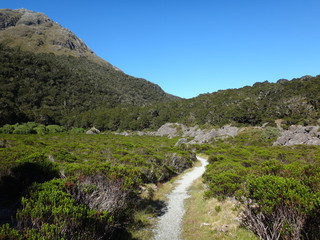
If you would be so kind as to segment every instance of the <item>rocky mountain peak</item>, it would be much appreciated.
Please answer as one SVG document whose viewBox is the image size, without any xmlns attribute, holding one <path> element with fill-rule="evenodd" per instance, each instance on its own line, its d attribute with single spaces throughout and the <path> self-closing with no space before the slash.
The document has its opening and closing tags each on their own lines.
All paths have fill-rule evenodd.
<svg viewBox="0 0 320 240">
<path fill-rule="evenodd" d="M 19 20 L 16 24 L 17 25 L 28 25 L 26 26 L 34 25 L 38 25 L 45 24 L 49 27 L 53 26 L 53 22 L 49 17 L 42 13 L 38 13 L 25 9 L 22 8 L 20 9 L 15 10 L 23 15 L 21 17 Z"/>
<path fill-rule="evenodd" d="M 53 53 L 57 55 L 69 55 L 77 57 L 86 57 L 96 62 L 113 68 L 119 70 L 111 64 L 96 56 L 92 50 L 79 38 L 73 33 L 52 20 L 45 14 L 21 8 L 16 10 L 6 9 L 0 9 L 0 43 L 10 47 L 17 47 L 24 51 L 29 51 L 37 53 Z"/>
</svg>

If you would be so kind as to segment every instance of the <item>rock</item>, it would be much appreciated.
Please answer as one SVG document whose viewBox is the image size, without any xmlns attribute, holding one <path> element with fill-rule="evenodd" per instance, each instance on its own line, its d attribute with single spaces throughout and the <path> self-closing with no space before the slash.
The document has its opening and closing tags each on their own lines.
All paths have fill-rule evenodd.
<svg viewBox="0 0 320 240">
<path fill-rule="evenodd" d="M 182 144 L 187 144 L 188 142 L 188 140 L 184 138 L 180 138 L 182 139 L 179 139 L 175 145 L 177 147 L 178 147 Z"/>
<path fill-rule="evenodd" d="M 55 162 L 55 161 L 54 157 L 50 154 L 49 153 L 48 158 L 50 162 Z"/>
<path fill-rule="evenodd" d="M 96 129 L 98 128 L 93 127 L 87 131 L 86 134 L 92 135 L 97 134 L 101 133 L 100 132 L 100 130 Z"/>
<path fill-rule="evenodd" d="M 177 146 L 183 144 L 200 144 L 208 142 L 218 137 L 221 138 L 230 137 L 228 136 L 234 137 L 243 130 L 241 129 L 227 125 L 217 130 L 215 129 L 201 129 L 197 126 L 192 127 L 188 127 L 182 124 L 178 123 L 166 123 L 160 127 L 157 131 L 153 132 L 142 132 L 138 131 L 133 133 L 128 133 L 124 132 L 120 133 L 114 133 L 117 135 L 121 135 L 128 136 L 134 134 L 141 136 L 143 135 L 168 137 L 171 138 L 179 136 L 183 137 L 174 145 Z M 190 137 L 195 138 L 189 142 L 185 139 Z"/>
<path fill-rule="evenodd" d="M 166 136 L 170 138 L 172 138 L 176 136 L 177 136 L 177 127 L 181 124 L 167 123 L 163 125 L 158 129 L 157 133 L 156 131 L 156 136 Z"/>
<path fill-rule="evenodd" d="M 211 224 L 209 223 L 204 222 L 200 224 L 200 227 L 207 226 L 211 226 Z"/>
<path fill-rule="evenodd" d="M 130 133 L 129 133 L 125 131 L 124 132 L 116 133 L 113 134 L 117 135 L 126 136 L 130 136 Z"/>
<path fill-rule="evenodd" d="M 22 14 L 21 18 L 17 21 L 16 25 L 28 25 L 26 26 L 34 25 L 38 25 L 46 23 L 48 27 L 52 26 L 53 25 L 52 20 L 48 18 L 45 14 L 41 13 L 38 13 L 24 9 L 18 9 L 17 11 L 21 13 L 23 13 Z"/>
<path fill-rule="evenodd" d="M 221 136 L 230 136 L 234 137 L 235 136 L 239 133 L 239 129 L 236 127 L 234 127 L 227 125 L 223 127 L 218 130 L 218 135 Z"/>
<path fill-rule="evenodd" d="M 319 136 L 320 134 L 319 130 L 319 126 L 308 126 L 304 127 L 300 125 L 294 126 L 296 125 L 291 125 L 288 130 L 282 131 L 280 136 L 278 138 L 272 145 L 289 146 L 302 144 L 311 145 L 316 145 L 320 146 L 320 140 Z"/>
</svg>

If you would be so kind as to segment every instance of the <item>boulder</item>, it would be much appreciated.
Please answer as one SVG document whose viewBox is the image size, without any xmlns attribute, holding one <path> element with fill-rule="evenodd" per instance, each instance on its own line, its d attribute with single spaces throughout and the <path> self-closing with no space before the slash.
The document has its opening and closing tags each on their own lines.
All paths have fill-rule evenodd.
<svg viewBox="0 0 320 240">
<path fill-rule="evenodd" d="M 282 131 L 281 135 L 278 138 L 272 145 L 289 146 L 302 144 L 311 145 L 319 145 L 320 147 L 320 137 L 319 126 L 307 126 L 305 127 L 300 125 L 294 126 L 296 125 L 291 125 L 288 130 Z"/>
<path fill-rule="evenodd" d="M 100 130 L 96 129 L 98 128 L 93 127 L 87 131 L 86 134 L 92 135 L 97 134 L 101 133 L 100 132 Z"/>
</svg>

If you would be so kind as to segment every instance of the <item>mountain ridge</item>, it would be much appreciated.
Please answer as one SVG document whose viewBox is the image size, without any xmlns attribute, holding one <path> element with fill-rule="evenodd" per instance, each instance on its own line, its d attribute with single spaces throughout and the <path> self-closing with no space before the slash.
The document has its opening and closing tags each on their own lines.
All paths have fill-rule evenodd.
<svg viewBox="0 0 320 240">
<path fill-rule="evenodd" d="M 9 47 L 17 47 L 21 50 L 27 51 L 31 51 L 35 53 L 53 53 L 57 55 L 69 55 L 77 57 L 84 56 L 93 61 L 111 67 L 116 70 L 122 71 L 110 63 L 99 57 L 78 37 L 73 32 L 50 19 L 48 16 L 43 13 L 36 12 L 21 8 L 16 10 L 6 9 L 0 9 L 0 42 Z"/>
<path fill-rule="evenodd" d="M 141 78 L 136 78 L 126 74 L 111 64 L 97 56 L 87 45 L 74 34 L 53 21 L 44 14 L 24 9 L 13 10 L 7 9 L 0 9 L 0 82 L 1 86 L 0 93 L 0 124 L 30 121 L 38 121 L 46 124 L 51 123 L 64 124 L 68 118 L 75 118 L 79 113 L 100 108 L 113 108 L 119 105 L 142 106 L 156 103 L 172 101 L 179 98 L 165 92 L 156 84 Z"/>
</svg>

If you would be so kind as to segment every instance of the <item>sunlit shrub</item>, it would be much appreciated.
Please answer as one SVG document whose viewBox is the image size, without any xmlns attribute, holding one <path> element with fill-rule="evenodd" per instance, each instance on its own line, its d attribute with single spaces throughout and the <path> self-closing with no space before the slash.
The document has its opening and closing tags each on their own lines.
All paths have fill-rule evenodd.
<svg viewBox="0 0 320 240">
<path fill-rule="evenodd" d="M 52 134 L 50 133 L 60 133 L 65 131 L 65 128 L 61 126 L 55 125 L 49 125 L 47 126 L 46 127 L 46 131 L 47 129 L 48 133 Z"/>
</svg>

